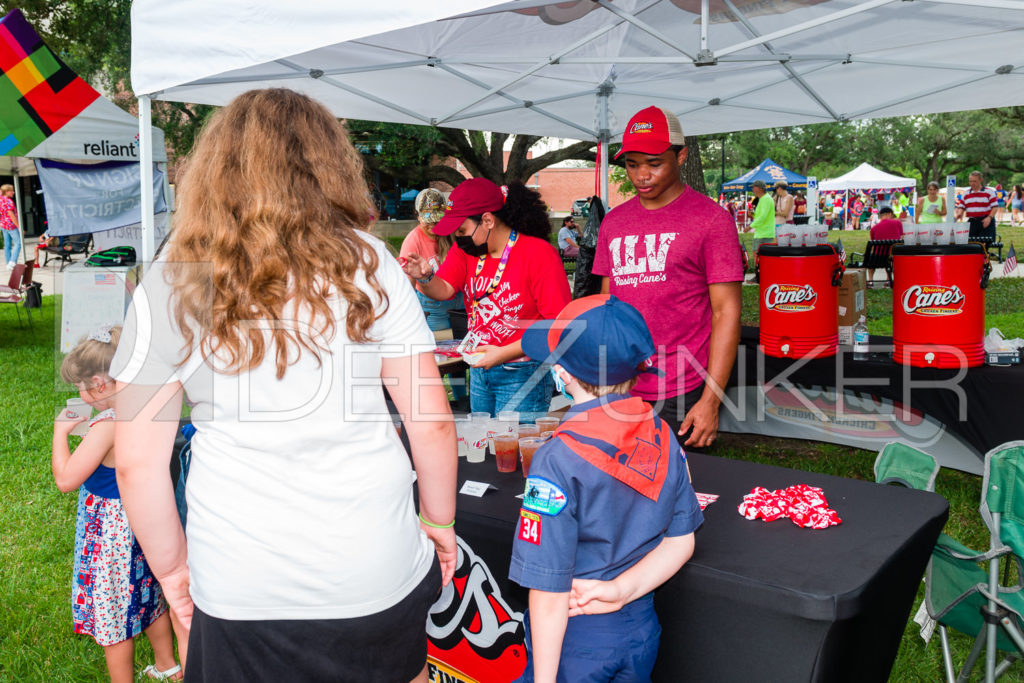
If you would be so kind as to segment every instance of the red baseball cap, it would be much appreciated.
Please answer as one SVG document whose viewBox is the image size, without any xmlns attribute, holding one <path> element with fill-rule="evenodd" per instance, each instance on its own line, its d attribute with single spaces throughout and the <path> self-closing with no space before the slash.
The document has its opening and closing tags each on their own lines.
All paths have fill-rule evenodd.
<svg viewBox="0 0 1024 683">
<path fill-rule="evenodd" d="M 449 196 L 444 216 L 432 229 L 435 235 L 444 236 L 454 233 L 467 218 L 499 210 L 504 206 L 506 191 L 485 178 L 471 178 L 458 185 Z"/>
<path fill-rule="evenodd" d="M 685 145 L 685 136 L 678 118 L 667 109 L 651 106 L 636 113 L 630 120 L 623 134 L 622 145 L 615 158 L 629 152 L 637 152 L 658 156 L 674 145 Z"/>
</svg>

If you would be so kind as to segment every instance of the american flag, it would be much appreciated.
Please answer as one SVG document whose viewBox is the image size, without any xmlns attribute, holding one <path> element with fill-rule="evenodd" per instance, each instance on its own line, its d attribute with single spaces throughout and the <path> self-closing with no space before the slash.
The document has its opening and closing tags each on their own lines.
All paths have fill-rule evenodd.
<svg viewBox="0 0 1024 683">
<path fill-rule="evenodd" d="M 94 285 L 116 285 L 116 280 L 113 274 L 108 273 L 106 274 L 94 274 Z"/>
<path fill-rule="evenodd" d="M 839 238 L 834 246 L 837 253 L 838 253 L 839 257 L 841 263 L 845 263 L 846 258 L 846 254 L 845 249 L 842 243 L 841 238 Z"/>
<path fill-rule="evenodd" d="M 1003 276 L 1008 275 L 1014 271 L 1017 267 L 1017 259 L 1012 242 L 1003 266 Z"/>
</svg>

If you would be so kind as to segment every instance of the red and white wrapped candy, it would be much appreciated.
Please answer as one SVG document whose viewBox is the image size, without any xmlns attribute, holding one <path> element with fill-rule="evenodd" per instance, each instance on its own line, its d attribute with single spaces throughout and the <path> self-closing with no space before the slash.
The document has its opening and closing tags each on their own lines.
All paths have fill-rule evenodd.
<svg viewBox="0 0 1024 683">
<path fill-rule="evenodd" d="M 744 497 L 738 508 L 739 513 L 749 520 L 762 519 L 767 523 L 786 516 L 797 526 L 808 528 L 821 529 L 840 524 L 841 520 L 836 512 L 829 508 L 822 488 L 799 484 L 773 491 L 760 487 L 756 487 Z"/>
</svg>

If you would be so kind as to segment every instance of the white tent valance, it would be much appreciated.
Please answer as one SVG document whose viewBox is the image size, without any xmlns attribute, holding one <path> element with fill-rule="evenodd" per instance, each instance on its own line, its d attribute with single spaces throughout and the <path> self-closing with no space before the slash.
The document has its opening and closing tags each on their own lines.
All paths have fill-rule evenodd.
<svg viewBox="0 0 1024 683">
<path fill-rule="evenodd" d="M 820 182 L 819 191 L 836 191 L 869 189 L 884 190 L 890 190 L 916 187 L 917 182 L 914 178 L 899 177 L 880 170 L 865 162 L 845 174 L 834 179 L 825 180 Z"/>
</svg>

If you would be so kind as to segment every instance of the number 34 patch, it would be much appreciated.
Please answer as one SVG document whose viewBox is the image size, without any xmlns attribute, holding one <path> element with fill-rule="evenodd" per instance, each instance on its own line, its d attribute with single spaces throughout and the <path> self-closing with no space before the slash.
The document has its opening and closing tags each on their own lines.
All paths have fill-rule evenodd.
<svg viewBox="0 0 1024 683">
<path fill-rule="evenodd" d="M 526 510 L 520 510 L 521 517 L 519 531 L 517 536 L 520 540 L 531 543 L 535 545 L 540 545 L 541 537 L 541 520 L 540 515 Z"/>
</svg>

